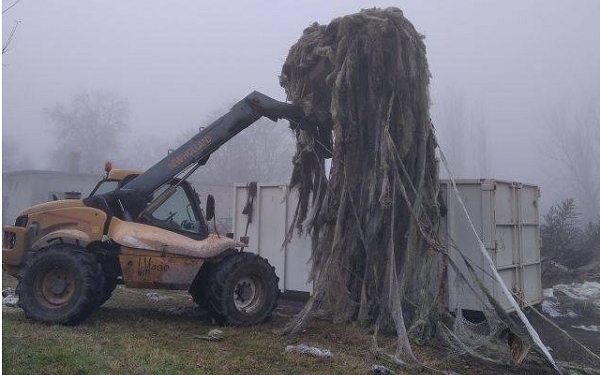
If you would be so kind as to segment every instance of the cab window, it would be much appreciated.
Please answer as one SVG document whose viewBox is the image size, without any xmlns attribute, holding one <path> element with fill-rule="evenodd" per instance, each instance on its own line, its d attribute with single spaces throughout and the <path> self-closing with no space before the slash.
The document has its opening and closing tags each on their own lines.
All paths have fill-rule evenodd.
<svg viewBox="0 0 600 375">
<path fill-rule="evenodd" d="M 154 225 L 167 229 L 179 231 L 183 231 L 191 233 L 200 234 L 202 230 L 201 221 L 199 216 L 198 209 L 194 207 L 194 202 L 190 197 L 187 191 L 180 184 L 175 193 L 171 196 L 160 206 L 152 213 L 152 221 Z M 163 192 L 167 189 L 168 185 L 164 185 L 154 192 L 153 199 L 157 198 Z"/>
<path fill-rule="evenodd" d="M 90 195 L 90 196 L 96 196 L 108 193 L 113 191 L 125 185 L 136 177 L 137 177 L 137 174 L 129 174 L 122 180 L 109 179 L 105 179 L 99 182 L 94 189 Z"/>
<path fill-rule="evenodd" d="M 99 182 L 90 195 L 90 197 L 92 196 L 96 196 L 111 192 L 115 190 L 119 185 L 119 180 L 110 180 L 106 179 L 108 180 L 103 180 Z"/>
</svg>

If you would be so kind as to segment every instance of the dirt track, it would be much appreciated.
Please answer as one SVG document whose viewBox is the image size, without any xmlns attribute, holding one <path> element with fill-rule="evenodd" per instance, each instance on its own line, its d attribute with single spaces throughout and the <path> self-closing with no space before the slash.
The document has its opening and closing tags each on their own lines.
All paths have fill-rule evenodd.
<svg viewBox="0 0 600 375">
<path fill-rule="evenodd" d="M 551 348 L 551 352 L 556 360 L 574 363 L 582 364 L 589 367 L 596 368 L 599 364 L 599 360 L 595 359 L 567 335 L 561 332 L 549 322 L 534 312 L 528 312 L 528 317 L 540 336 L 543 342 Z M 584 318 L 552 318 L 542 312 L 545 317 L 549 319 L 565 331 L 573 338 L 585 346 L 600 357 L 600 332 L 592 332 L 572 327 L 582 325 L 587 326 L 600 325 L 600 319 L 595 319 L 590 317 Z M 537 310 L 542 311 L 538 306 Z"/>
</svg>

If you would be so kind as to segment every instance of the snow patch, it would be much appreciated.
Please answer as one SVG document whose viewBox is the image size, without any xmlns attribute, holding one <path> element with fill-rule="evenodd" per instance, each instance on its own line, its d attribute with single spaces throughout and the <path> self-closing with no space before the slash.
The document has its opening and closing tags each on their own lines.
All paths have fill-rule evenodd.
<svg viewBox="0 0 600 375">
<path fill-rule="evenodd" d="M 369 370 L 368 372 L 372 374 L 385 375 L 393 375 L 396 373 L 387 367 L 380 365 L 372 365 Z"/>
<path fill-rule="evenodd" d="M 588 326 L 581 325 L 579 326 L 571 326 L 574 328 L 592 332 L 600 332 L 600 326 L 596 325 L 592 325 Z"/>
<path fill-rule="evenodd" d="M 145 293 L 145 297 L 150 301 L 169 301 L 174 299 L 173 297 L 169 296 L 161 295 L 157 293 L 153 292 L 147 292 L 149 293 Z"/>
<path fill-rule="evenodd" d="M 327 349 L 322 349 L 304 344 L 297 345 L 290 345 L 286 346 L 285 351 L 288 352 L 294 352 L 302 354 L 305 354 L 317 357 L 322 357 L 329 358 L 333 357 L 333 352 Z"/>
<path fill-rule="evenodd" d="M 583 282 L 585 283 L 562 284 L 558 284 L 550 288 L 543 290 L 543 294 L 542 311 L 554 318 L 575 318 L 579 316 L 600 316 L 600 282 Z"/>
<path fill-rule="evenodd" d="M 579 283 L 575 283 L 568 285 L 564 284 L 560 284 L 553 286 L 553 293 L 556 294 L 555 292 L 561 292 L 571 298 L 581 300 L 588 300 L 590 299 L 595 300 L 600 298 L 600 283 L 596 282 L 585 282 L 580 284 Z"/>
<path fill-rule="evenodd" d="M 561 311 L 561 307 L 559 302 L 555 298 L 554 300 L 550 299 L 545 299 L 542 303 L 542 311 L 547 314 L 554 318 L 559 318 L 563 317 L 574 318 L 578 316 L 576 313 L 568 309 L 564 312 Z"/>
<path fill-rule="evenodd" d="M 17 307 L 18 301 L 18 296 L 15 295 L 15 291 L 11 288 L 7 288 L 2 291 L 2 304 L 3 306 L 12 307 Z"/>
</svg>

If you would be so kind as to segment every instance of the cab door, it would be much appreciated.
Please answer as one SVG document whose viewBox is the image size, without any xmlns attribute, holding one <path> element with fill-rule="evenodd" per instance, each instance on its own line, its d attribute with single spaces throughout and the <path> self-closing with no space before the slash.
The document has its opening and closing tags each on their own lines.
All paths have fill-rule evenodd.
<svg viewBox="0 0 600 375">
<path fill-rule="evenodd" d="M 200 202 L 198 196 L 188 183 L 185 182 L 177 187 L 176 192 L 172 195 L 150 215 L 149 224 L 176 232 L 194 239 L 205 239 L 208 235 L 208 230 L 204 218 L 200 209 Z M 170 185 L 166 184 L 157 189 L 153 194 L 152 201 L 159 197 Z"/>
<path fill-rule="evenodd" d="M 195 277 L 203 263 L 203 259 L 183 255 L 173 254 L 166 245 L 161 251 L 123 246 L 119 258 L 124 280 L 127 287 L 138 288 L 150 288 L 187 289 Z M 202 240 L 208 237 L 208 230 L 199 205 L 199 198 L 188 182 L 183 182 L 170 197 L 153 212 L 143 218 L 140 223 L 153 226 L 183 235 L 195 240 Z M 167 184 L 162 186 L 154 192 L 149 203 L 150 205 L 171 185 Z"/>
</svg>

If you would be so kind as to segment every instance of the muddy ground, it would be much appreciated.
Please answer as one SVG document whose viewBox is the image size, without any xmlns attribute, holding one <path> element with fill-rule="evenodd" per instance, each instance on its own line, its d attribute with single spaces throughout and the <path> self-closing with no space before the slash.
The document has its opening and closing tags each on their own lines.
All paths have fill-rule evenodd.
<svg viewBox="0 0 600 375">
<path fill-rule="evenodd" d="M 573 339 L 578 341 L 594 353 L 600 356 L 600 332 L 593 332 L 580 329 L 574 327 L 581 326 L 600 326 L 600 319 L 591 317 L 583 317 L 571 318 L 565 317 L 553 318 L 542 312 L 542 316 L 531 311 L 526 314 L 536 329 L 542 340 L 551 349 L 551 353 L 557 360 L 593 367 L 598 367 L 598 360 L 588 353 L 578 344 Z M 567 334 L 561 332 L 552 323 L 564 330 Z M 541 312 L 541 308 L 537 306 L 536 311 Z"/>
<path fill-rule="evenodd" d="M 576 326 L 600 326 L 600 319 L 578 317 L 574 318 L 554 318 L 542 312 L 541 306 L 536 306 L 537 313 L 531 310 L 526 311 L 526 315 L 540 336 L 544 344 L 548 346 L 556 361 L 568 363 L 573 368 L 588 369 L 596 369 L 599 361 L 583 349 L 581 344 L 600 357 L 600 332 L 591 332 L 576 328 Z M 499 373 L 505 374 L 512 373 L 520 373 L 520 369 L 497 366 L 466 357 L 458 357 L 456 362 L 461 363 L 462 372 L 458 368 L 456 371 L 462 373 Z M 304 304 L 302 300 L 281 299 L 277 309 L 278 313 L 288 316 L 300 311 Z M 526 374 L 531 373 L 531 369 L 522 372 Z M 565 331 L 566 334 L 560 331 L 556 326 Z M 577 344 L 573 339 L 577 340 L 581 345 Z M 541 374 L 547 372 L 540 370 Z"/>
</svg>

